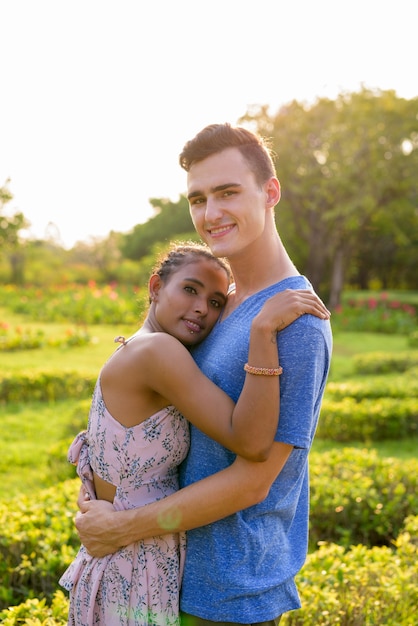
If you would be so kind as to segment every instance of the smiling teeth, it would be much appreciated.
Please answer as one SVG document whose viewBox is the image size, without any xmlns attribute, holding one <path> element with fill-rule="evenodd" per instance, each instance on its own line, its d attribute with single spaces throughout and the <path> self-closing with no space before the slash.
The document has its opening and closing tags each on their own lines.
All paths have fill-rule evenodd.
<svg viewBox="0 0 418 626">
<path fill-rule="evenodd" d="M 227 231 L 230 230 L 231 226 L 224 226 L 226 227 L 222 227 L 210 229 L 210 233 L 213 234 L 219 234 Z"/>
</svg>

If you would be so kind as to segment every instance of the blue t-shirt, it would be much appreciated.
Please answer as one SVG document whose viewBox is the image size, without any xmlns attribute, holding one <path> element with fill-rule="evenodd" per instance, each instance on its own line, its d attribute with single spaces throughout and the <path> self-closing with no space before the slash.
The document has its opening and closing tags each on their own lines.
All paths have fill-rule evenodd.
<svg viewBox="0 0 418 626">
<path fill-rule="evenodd" d="M 279 357 L 283 372 L 280 378 L 280 418 L 275 440 L 295 446 L 264 501 L 217 522 L 187 532 L 187 550 L 181 597 L 181 611 L 210 620 L 249 623 L 270 620 L 287 611 L 301 607 L 293 576 L 301 569 L 306 558 L 308 543 L 309 492 L 308 455 L 315 431 L 329 368 L 332 349 L 332 336 L 329 322 L 310 315 L 304 315 L 278 334 Z M 193 356 L 205 375 L 237 401 L 245 379 L 244 365 L 248 356 L 251 321 L 269 297 L 286 289 L 304 289 L 312 287 L 305 277 L 299 276 L 286 279 L 248 298 L 224 320 L 220 320 L 208 338 L 193 351 Z M 191 444 L 189 453 L 181 468 L 181 486 L 186 486 L 227 467 L 234 461 L 235 455 L 191 425 Z"/>
</svg>

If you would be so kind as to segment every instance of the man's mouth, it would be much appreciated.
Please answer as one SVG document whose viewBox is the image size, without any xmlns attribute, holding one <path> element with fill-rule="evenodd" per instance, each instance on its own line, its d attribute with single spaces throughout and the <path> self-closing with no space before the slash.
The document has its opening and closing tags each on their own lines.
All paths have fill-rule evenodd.
<svg viewBox="0 0 418 626">
<path fill-rule="evenodd" d="M 208 233 L 213 237 L 216 237 L 221 236 L 226 233 L 231 231 L 234 227 L 234 224 L 228 224 L 230 225 L 226 225 L 207 229 Z"/>
</svg>

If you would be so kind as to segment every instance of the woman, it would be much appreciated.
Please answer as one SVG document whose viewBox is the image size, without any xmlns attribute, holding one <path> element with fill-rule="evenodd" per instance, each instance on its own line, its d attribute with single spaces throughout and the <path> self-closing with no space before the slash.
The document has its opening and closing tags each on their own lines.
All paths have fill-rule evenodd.
<svg viewBox="0 0 418 626">
<path fill-rule="evenodd" d="M 143 326 L 129 339 L 116 338 L 122 343 L 101 370 L 94 392 L 87 431 L 79 434 L 70 448 L 69 459 L 76 463 L 89 497 L 108 500 L 119 510 L 140 506 L 164 497 L 178 489 L 177 468 L 188 452 L 189 432 L 185 417 L 205 433 L 241 456 L 257 461 L 264 459 L 272 443 L 279 413 L 279 394 L 278 375 L 282 372 L 278 361 L 276 333 L 304 312 L 327 318 L 328 313 L 317 297 L 308 291 L 296 291 L 279 294 L 267 302 L 253 321 L 245 385 L 236 406 L 229 397 L 201 373 L 188 350 L 206 337 L 217 321 L 227 298 L 230 277 L 228 267 L 202 246 L 179 246 L 172 249 L 149 280 L 150 307 Z M 170 520 L 161 520 L 161 536 L 130 545 L 107 557 L 93 559 L 83 547 L 59 582 L 70 592 L 69 624 L 78 626 L 96 624 L 107 626 L 163 624 L 178 624 L 178 601 L 185 544 L 185 536 L 170 532 Z M 264 415 L 262 422 L 254 422 L 254 412 Z"/>
</svg>

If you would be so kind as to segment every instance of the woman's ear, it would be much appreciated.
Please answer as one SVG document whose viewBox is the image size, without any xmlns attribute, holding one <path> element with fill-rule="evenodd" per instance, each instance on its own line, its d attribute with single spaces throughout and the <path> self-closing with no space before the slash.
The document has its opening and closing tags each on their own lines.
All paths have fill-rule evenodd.
<svg viewBox="0 0 418 626">
<path fill-rule="evenodd" d="M 159 291 L 161 287 L 162 283 L 161 277 L 157 274 L 153 274 L 150 278 L 148 287 L 150 299 L 153 303 L 157 300 Z"/>
</svg>

